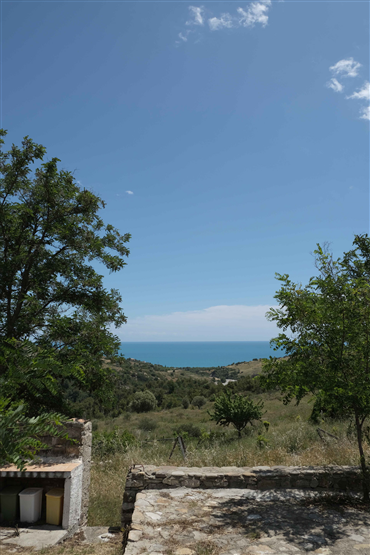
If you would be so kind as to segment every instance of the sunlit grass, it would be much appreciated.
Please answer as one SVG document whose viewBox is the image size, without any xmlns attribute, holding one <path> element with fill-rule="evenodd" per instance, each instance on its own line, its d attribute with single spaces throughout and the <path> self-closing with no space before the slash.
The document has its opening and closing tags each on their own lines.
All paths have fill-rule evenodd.
<svg viewBox="0 0 370 555">
<path fill-rule="evenodd" d="M 266 412 L 262 419 L 271 423 L 267 432 L 262 424 L 247 429 L 242 439 L 238 441 L 236 432 L 230 428 L 223 429 L 216 426 L 209 418 L 207 411 L 212 408 L 212 402 L 201 409 L 175 409 L 145 414 L 146 418 L 151 418 L 157 425 L 153 431 L 143 431 L 140 426 L 143 415 L 134 414 L 122 415 L 118 418 L 94 423 L 94 427 L 101 431 L 111 429 L 115 426 L 130 431 L 137 439 L 136 444 L 129 446 L 125 453 L 111 456 L 105 461 L 94 461 L 91 478 L 89 517 L 89 525 L 120 525 L 120 511 L 126 476 L 130 466 L 142 464 L 188 466 L 245 466 L 249 467 L 267 465 L 305 466 L 318 465 L 358 465 L 358 456 L 357 445 L 353 437 L 347 437 L 349 421 L 323 421 L 320 426 L 338 437 L 338 441 L 332 438 L 322 441 L 317 432 L 317 426 L 308 421 L 313 405 L 305 400 L 298 406 L 291 404 L 285 407 L 277 394 L 263 394 Z M 218 431 L 219 437 L 212 442 L 199 442 L 199 438 L 186 438 L 187 452 L 187 461 L 183 460 L 180 450 L 176 448 L 170 461 L 169 456 L 172 446 L 171 442 L 162 442 L 158 439 L 174 437 L 174 430 L 184 423 L 192 423 L 205 432 Z M 261 435 L 267 440 L 264 448 L 256 439 Z M 370 447 L 366 445 L 367 456 L 370 456 Z"/>
</svg>

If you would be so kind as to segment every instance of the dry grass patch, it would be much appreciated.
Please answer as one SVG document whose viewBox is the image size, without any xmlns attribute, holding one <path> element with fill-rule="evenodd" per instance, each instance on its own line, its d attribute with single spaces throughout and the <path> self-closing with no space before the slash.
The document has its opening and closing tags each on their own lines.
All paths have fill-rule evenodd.
<svg viewBox="0 0 370 555">
<path fill-rule="evenodd" d="M 292 403 L 287 406 L 283 405 L 278 394 L 272 393 L 252 396 L 254 400 L 263 399 L 266 412 L 262 418 L 270 423 L 268 431 L 260 423 L 253 428 L 249 426 L 241 440 L 237 439 L 236 432 L 231 428 L 222 429 L 209 420 L 207 410 L 211 408 L 211 402 L 201 409 L 182 409 L 178 408 L 157 412 L 146 413 L 145 417 L 154 421 L 156 425 L 154 432 L 139 430 L 142 414 L 124 414 L 117 418 L 98 422 L 98 430 L 109 430 L 116 426 L 121 430 L 126 429 L 137 438 L 137 443 L 128 447 L 125 453 L 113 455 L 104 461 L 95 460 L 92 469 L 90 494 L 89 525 L 120 526 L 120 511 L 127 472 L 132 464 L 192 466 L 235 466 L 244 467 L 284 465 L 289 466 L 300 466 L 343 465 L 357 466 L 359 462 L 358 450 L 355 437 L 348 434 L 349 421 L 332 421 L 328 419 L 320 424 L 322 428 L 338 437 L 338 441 L 329 437 L 321 439 L 317 432 L 317 425 L 311 424 L 308 420 L 312 410 L 312 403 L 309 398 L 305 399 L 297 406 Z M 212 439 L 199 442 L 199 438 L 185 438 L 188 459 L 184 461 L 178 448 L 176 448 L 170 462 L 168 458 L 172 447 L 172 443 L 158 441 L 163 437 L 173 437 L 173 431 L 183 423 L 192 424 L 199 427 L 204 432 L 212 432 Z M 366 457 L 370 457 L 370 446 L 365 444 Z M 257 440 L 260 434 L 266 439 L 266 443 Z"/>
</svg>

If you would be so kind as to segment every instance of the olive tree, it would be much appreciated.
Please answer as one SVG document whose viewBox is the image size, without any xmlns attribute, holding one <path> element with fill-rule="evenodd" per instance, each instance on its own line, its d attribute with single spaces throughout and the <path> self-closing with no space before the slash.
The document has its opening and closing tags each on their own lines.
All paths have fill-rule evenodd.
<svg viewBox="0 0 370 555">
<path fill-rule="evenodd" d="M 280 308 L 272 309 L 266 315 L 269 320 L 275 322 L 282 332 L 270 342 L 276 348 L 283 348 L 289 358 L 279 359 L 272 357 L 264 363 L 264 373 L 260 380 L 265 387 L 277 387 L 284 393 L 284 403 L 288 403 L 294 398 L 298 404 L 305 395 L 312 394 L 318 398 L 321 405 L 328 407 L 336 413 L 353 419 L 355 425 L 359 455 L 363 479 L 363 497 L 369 502 L 369 471 L 364 452 L 364 424 L 370 413 L 370 240 L 367 235 L 355 236 L 352 249 L 335 261 L 328 250 L 317 245 L 316 256 L 316 266 L 320 275 L 311 278 L 306 286 L 292 282 L 287 275 L 276 274 L 282 286 L 275 296 Z"/>
</svg>

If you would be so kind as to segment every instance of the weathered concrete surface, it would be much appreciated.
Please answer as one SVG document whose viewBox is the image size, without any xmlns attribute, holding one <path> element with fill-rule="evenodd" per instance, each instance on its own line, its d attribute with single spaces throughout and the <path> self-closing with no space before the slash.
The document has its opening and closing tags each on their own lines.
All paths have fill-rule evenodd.
<svg viewBox="0 0 370 555">
<path fill-rule="evenodd" d="M 261 491 L 246 489 L 219 489 L 207 490 L 178 488 L 157 491 L 153 490 L 138 493 L 125 555 L 164 555 L 170 553 L 174 555 L 259 555 L 300 554 L 311 552 L 319 555 L 370 555 L 370 514 L 353 506 L 336 505 L 334 494 L 328 494 L 324 501 L 320 493 L 306 490 L 283 490 Z"/>
<path fill-rule="evenodd" d="M 14 535 L 14 528 L 3 528 L 0 532 L 0 552 L 5 548 L 11 547 L 32 548 L 38 550 L 55 545 L 67 537 L 68 533 L 67 531 L 55 526 L 48 525 L 44 525 L 39 527 L 22 528 L 18 529 L 19 535 Z"/>
<path fill-rule="evenodd" d="M 109 533 L 109 527 L 100 527 L 97 526 L 93 527 L 86 527 L 84 530 L 84 534 L 85 538 L 82 543 L 93 544 L 100 543 L 104 543 L 108 542 L 113 539 L 116 538 L 116 534 Z"/>
</svg>

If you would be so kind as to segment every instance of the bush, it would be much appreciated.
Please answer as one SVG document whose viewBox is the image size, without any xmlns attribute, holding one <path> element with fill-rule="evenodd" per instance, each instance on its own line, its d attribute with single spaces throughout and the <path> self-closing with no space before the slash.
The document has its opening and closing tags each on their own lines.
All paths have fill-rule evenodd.
<svg viewBox="0 0 370 555">
<path fill-rule="evenodd" d="M 182 399 L 182 405 L 184 409 L 187 409 L 188 408 L 190 403 L 189 404 L 189 399 L 186 397 Z"/>
<path fill-rule="evenodd" d="M 261 399 L 259 402 L 255 403 L 250 399 L 237 395 L 232 396 L 230 391 L 226 390 L 221 396 L 217 397 L 214 404 L 214 413 L 209 415 L 216 423 L 222 426 L 228 426 L 231 424 L 235 427 L 238 432 L 238 436 L 241 437 L 241 433 L 249 422 L 251 425 L 253 420 L 261 420 L 263 412 L 263 402 Z"/>
<path fill-rule="evenodd" d="M 199 438 L 202 436 L 202 430 L 197 426 L 192 423 L 185 423 L 180 425 L 173 431 L 175 432 L 179 435 L 181 435 L 185 433 L 190 437 Z"/>
<path fill-rule="evenodd" d="M 269 440 L 267 439 L 262 435 L 258 435 L 256 442 L 257 442 L 257 446 L 262 449 L 263 448 L 267 447 Z"/>
<path fill-rule="evenodd" d="M 129 432 L 125 430 L 120 431 L 115 427 L 112 431 L 93 432 L 92 437 L 92 458 L 105 458 L 108 456 L 118 453 L 123 453 L 127 451 L 128 446 L 135 442 L 135 437 Z"/>
<path fill-rule="evenodd" d="M 206 398 L 203 396 L 195 396 L 192 401 L 192 405 L 198 408 L 199 409 L 205 405 L 206 403 Z"/>
<path fill-rule="evenodd" d="M 157 406 L 157 401 L 155 397 L 152 392 L 145 390 L 147 391 L 139 392 L 135 393 L 133 401 L 131 403 L 131 409 L 135 412 L 139 413 L 144 412 L 148 412 L 154 410 Z"/>
<path fill-rule="evenodd" d="M 153 420 L 148 417 L 144 417 L 139 420 L 138 427 L 140 430 L 150 432 L 150 431 L 154 431 L 157 427 L 157 423 Z"/>
</svg>

